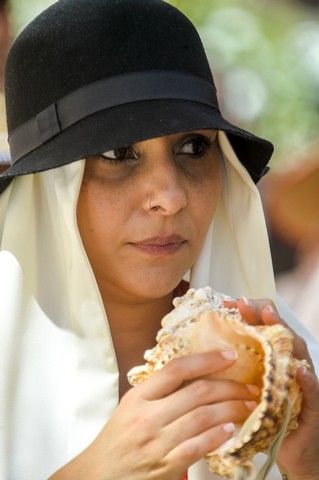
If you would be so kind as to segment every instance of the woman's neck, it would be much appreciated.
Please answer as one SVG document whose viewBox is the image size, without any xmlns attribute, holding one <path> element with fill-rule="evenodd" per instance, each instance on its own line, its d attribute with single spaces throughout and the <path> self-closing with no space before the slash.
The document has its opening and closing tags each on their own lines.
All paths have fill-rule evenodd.
<svg viewBox="0 0 319 480">
<path fill-rule="evenodd" d="M 161 320 L 168 312 L 172 310 L 172 303 L 173 295 L 170 294 L 165 297 L 158 299 L 147 300 L 143 302 L 133 303 L 128 303 L 116 302 L 116 300 L 108 300 L 105 304 L 106 311 L 110 327 L 114 336 L 113 340 L 120 336 L 123 343 L 130 342 L 134 339 L 136 341 L 146 339 L 155 342 L 155 336 L 161 325 Z"/>
<path fill-rule="evenodd" d="M 133 367 L 144 363 L 143 357 L 145 350 L 155 346 L 156 340 L 156 335 L 161 326 L 161 320 L 172 308 L 173 293 L 159 299 L 146 300 L 145 302 L 128 303 L 121 302 L 114 299 L 103 299 L 107 315 L 118 365 L 120 378 L 120 397 L 126 392 L 129 387 L 126 377 L 126 373 Z"/>
</svg>

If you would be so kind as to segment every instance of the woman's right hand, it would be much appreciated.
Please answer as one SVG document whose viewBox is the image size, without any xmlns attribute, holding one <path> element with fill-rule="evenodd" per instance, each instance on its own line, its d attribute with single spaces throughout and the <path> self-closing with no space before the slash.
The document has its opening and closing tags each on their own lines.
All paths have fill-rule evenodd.
<svg viewBox="0 0 319 480">
<path fill-rule="evenodd" d="M 231 437 L 234 427 L 233 423 L 243 422 L 255 406 L 256 393 L 255 389 L 231 380 L 207 380 L 205 376 L 224 370 L 231 366 L 235 360 L 227 357 L 227 353 L 210 352 L 174 359 L 149 379 L 126 393 L 117 408 L 93 443 L 77 457 L 51 477 L 50 480 L 62 480 L 66 479 L 79 480 L 180 480 L 189 467 L 210 451 L 216 448 Z"/>
</svg>

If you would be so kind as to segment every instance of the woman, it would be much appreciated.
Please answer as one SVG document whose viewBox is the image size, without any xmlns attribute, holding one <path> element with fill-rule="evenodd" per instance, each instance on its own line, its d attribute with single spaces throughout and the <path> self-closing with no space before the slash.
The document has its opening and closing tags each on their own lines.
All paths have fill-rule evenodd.
<svg viewBox="0 0 319 480">
<path fill-rule="evenodd" d="M 202 354 L 175 360 L 143 385 L 131 390 L 126 381 L 127 370 L 142 361 L 143 351 L 153 345 L 162 316 L 170 310 L 172 298 L 191 286 L 211 285 L 233 297 L 276 298 L 264 221 L 255 182 L 263 173 L 273 150 L 271 144 L 231 125 L 220 114 L 210 69 L 200 39 L 192 24 L 178 10 L 159 0 L 111 1 L 62 0 L 53 5 L 30 24 L 16 41 L 8 58 L 6 84 L 7 110 L 12 167 L 1 177 L 0 229 L 1 235 L 0 269 L 3 369 L 1 377 L 5 394 L 2 412 L 2 477 L 13 479 L 161 479 L 180 480 L 188 469 L 189 480 L 213 478 L 200 458 L 231 436 L 236 421 L 246 418 L 255 404 L 254 388 L 234 382 L 208 383 L 198 392 L 198 378 L 207 373 L 227 368 L 235 360 L 232 352 Z M 282 468 L 294 479 L 313 480 L 318 477 L 318 382 L 313 372 L 297 374 L 306 397 L 299 430 L 287 438 L 279 456 Z M 249 322 L 282 322 L 271 300 L 244 300 L 234 300 Z M 310 360 L 305 343 L 296 335 L 296 355 Z M 202 406 L 208 410 L 203 420 L 197 413 Z M 194 380 L 188 387 L 182 385 L 185 380 Z"/>
</svg>

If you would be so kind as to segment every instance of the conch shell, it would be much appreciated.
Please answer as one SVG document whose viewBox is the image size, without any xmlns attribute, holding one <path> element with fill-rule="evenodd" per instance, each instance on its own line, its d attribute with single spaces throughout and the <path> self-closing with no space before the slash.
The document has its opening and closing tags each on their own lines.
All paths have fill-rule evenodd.
<svg viewBox="0 0 319 480">
<path fill-rule="evenodd" d="M 299 387 L 295 379 L 295 372 L 299 365 L 308 365 L 305 361 L 296 360 L 292 355 L 293 336 L 288 329 L 278 324 L 271 326 L 252 326 L 245 323 L 237 309 L 228 309 L 223 306 L 223 300 L 227 297 L 214 291 L 209 287 L 196 290 L 191 288 L 184 296 L 175 298 L 173 302 L 175 308 L 162 319 L 162 328 L 157 335 L 157 345 L 152 349 L 146 351 L 144 357 L 147 363 L 133 368 L 128 373 L 129 383 L 134 386 L 142 382 L 164 366 L 170 359 L 189 354 L 214 350 L 232 349 L 237 351 L 239 357 L 232 366 L 225 371 L 209 376 L 215 379 L 231 379 L 246 383 L 257 385 L 261 390 L 258 405 L 245 422 L 237 426 L 234 435 L 217 449 L 208 453 L 205 457 L 211 471 L 221 476 L 242 479 L 254 478 L 261 479 L 265 478 L 274 460 L 282 438 L 298 426 L 297 419 L 301 407 L 302 397 Z M 256 477 L 251 459 L 259 452 L 269 453 L 269 459 Z"/>
</svg>

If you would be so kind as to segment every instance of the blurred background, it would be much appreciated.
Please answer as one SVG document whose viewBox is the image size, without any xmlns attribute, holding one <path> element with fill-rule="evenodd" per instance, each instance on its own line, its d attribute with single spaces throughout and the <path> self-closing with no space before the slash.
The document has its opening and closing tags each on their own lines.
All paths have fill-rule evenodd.
<svg viewBox="0 0 319 480">
<path fill-rule="evenodd" d="M 198 29 L 206 50 L 216 80 L 222 112 L 227 119 L 273 142 L 276 149 L 271 164 L 271 173 L 262 179 L 259 186 L 264 204 L 269 232 L 272 254 L 279 292 L 293 308 L 307 327 L 319 339 L 319 113 L 319 0 L 202 0 L 198 1 L 182 0 L 169 0 L 191 19 Z M 22 29 L 40 12 L 54 2 L 49 0 L 0 0 L 0 62 L 3 67 L 9 44 Z M 0 119 L 0 164 L 9 161 L 6 141 L 4 112 Z M 4 111 L 3 98 L 0 107 Z"/>
</svg>

